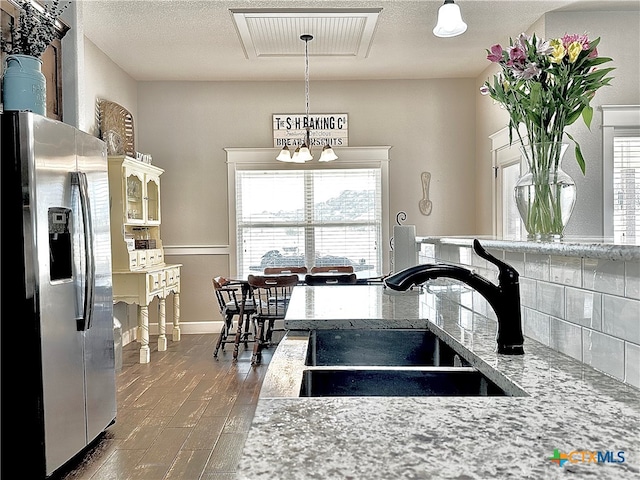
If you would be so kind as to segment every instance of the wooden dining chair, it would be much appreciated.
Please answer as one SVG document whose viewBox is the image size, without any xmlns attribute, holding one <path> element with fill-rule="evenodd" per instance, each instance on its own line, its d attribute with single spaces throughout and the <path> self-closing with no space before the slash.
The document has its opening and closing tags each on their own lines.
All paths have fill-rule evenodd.
<svg viewBox="0 0 640 480">
<path fill-rule="evenodd" d="M 310 272 L 311 274 L 322 273 L 354 273 L 354 268 L 350 265 L 326 265 L 324 266 L 316 266 L 312 267 Z"/>
<path fill-rule="evenodd" d="M 223 319 L 223 325 L 215 347 L 213 357 L 217 358 L 220 349 L 224 350 L 224 345 L 228 343 L 236 343 L 236 334 L 232 333 L 234 326 L 234 317 L 238 317 L 236 325 L 236 329 L 240 329 L 240 337 L 238 340 L 242 342 L 247 349 L 249 341 L 255 341 L 255 320 L 253 332 L 250 331 L 252 317 L 256 311 L 256 307 L 253 298 L 246 299 L 243 314 L 244 324 L 240 318 L 241 310 L 241 283 L 228 280 L 225 277 L 220 276 L 212 278 L 212 283 L 219 311 Z M 254 340 L 250 340 L 250 335 L 254 335 Z"/>
<path fill-rule="evenodd" d="M 257 330 L 251 364 L 260 364 L 263 348 L 272 345 L 272 335 L 275 330 L 274 325 L 277 320 L 284 320 L 293 288 L 298 284 L 298 275 L 292 274 L 290 275 L 248 275 L 248 281 L 256 306 L 256 311 L 253 316 L 257 324 Z"/>
<path fill-rule="evenodd" d="M 265 267 L 263 272 L 265 275 L 286 274 L 305 274 L 309 271 L 306 266 L 284 266 L 280 267 Z"/>
<path fill-rule="evenodd" d="M 307 274 L 305 277 L 305 283 L 312 286 L 327 285 L 353 285 L 357 283 L 357 277 L 355 273 L 319 273 L 315 274 Z"/>
</svg>

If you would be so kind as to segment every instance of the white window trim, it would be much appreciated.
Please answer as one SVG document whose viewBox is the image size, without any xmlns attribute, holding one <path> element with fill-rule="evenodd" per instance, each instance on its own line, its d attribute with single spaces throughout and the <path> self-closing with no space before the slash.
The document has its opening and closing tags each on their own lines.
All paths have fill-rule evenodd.
<svg viewBox="0 0 640 480">
<path fill-rule="evenodd" d="M 323 169 L 381 168 L 382 231 L 382 272 L 389 271 L 390 246 L 388 241 L 390 237 L 389 206 L 389 152 L 392 146 L 370 146 L 366 147 L 342 147 L 338 149 L 334 149 L 339 158 L 334 162 L 319 163 L 315 160 L 302 164 L 280 162 L 274 159 L 279 154 L 279 149 L 271 148 L 225 148 L 227 159 L 227 175 L 229 226 L 229 265 L 231 277 L 237 275 L 236 224 L 236 184 L 235 179 L 237 170 L 261 170 L 265 169 L 276 170 Z"/>
<path fill-rule="evenodd" d="M 521 144 L 517 138 L 513 139 L 513 144 L 509 144 L 509 127 L 504 128 L 490 135 L 491 144 L 492 196 L 492 204 L 493 210 L 492 221 L 493 235 L 503 239 L 503 223 L 504 207 L 502 203 L 502 177 L 501 172 L 502 168 L 518 163 L 520 164 L 520 171 L 522 175 L 526 168 L 526 162 L 522 159 L 522 155 L 519 147 Z"/>
<path fill-rule="evenodd" d="M 605 236 L 613 236 L 614 228 L 613 221 L 614 223 L 613 214 L 614 210 L 613 203 L 613 178 L 614 152 L 613 145 L 616 129 L 635 129 L 640 128 L 640 105 L 603 105 L 599 107 L 602 111 L 603 153 L 603 231 Z"/>
</svg>

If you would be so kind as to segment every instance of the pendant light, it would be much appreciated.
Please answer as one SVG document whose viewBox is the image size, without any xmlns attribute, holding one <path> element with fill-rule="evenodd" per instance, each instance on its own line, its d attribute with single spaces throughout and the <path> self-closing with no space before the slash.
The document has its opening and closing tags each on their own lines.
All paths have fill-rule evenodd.
<svg viewBox="0 0 640 480">
<path fill-rule="evenodd" d="M 292 158 L 290 150 L 288 146 L 284 144 L 284 146 L 279 154 L 276 158 L 279 161 L 287 162 L 291 162 Z"/>
<path fill-rule="evenodd" d="M 329 144 L 326 144 L 323 148 L 321 155 L 319 159 L 319 162 L 327 162 L 335 160 L 338 158 Z"/>
<path fill-rule="evenodd" d="M 299 37 L 305 42 L 305 100 L 306 134 L 302 145 L 296 148 L 292 156 L 287 145 L 283 147 L 276 159 L 284 162 L 303 163 L 313 159 L 311 152 L 309 102 L 309 66 L 308 43 L 314 37 L 309 34 L 304 34 Z M 338 158 L 331 147 L 327 144 L 323 149 L 319 162 L 326 162 L 334 160 Z"/>
<path fill-rule="evenodd" d="M 459 6 L 454 3 L 454 0 L 445 0 L 443 5 L 439 8 L 437 24 L 433 30 L 434 35 L 438 37 L 453 37 L 464 33 L 467 29 L 467 25 L 462 18 Z"/>
</svg>

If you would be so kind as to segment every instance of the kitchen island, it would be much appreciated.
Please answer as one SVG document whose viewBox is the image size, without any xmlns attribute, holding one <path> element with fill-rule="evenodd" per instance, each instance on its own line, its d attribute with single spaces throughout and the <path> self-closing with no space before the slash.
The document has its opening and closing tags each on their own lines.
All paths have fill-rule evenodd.
<svg viewBox="0 0 640 480">
<path fill-rule="evenodd" d="M 295 287 L 284 326 L 291 330 L 277 348 L 267 370 L 253 422 L 238 471 L 238 478 L 319 479 L 342 478 L 362 479 L 429 478 L 563 478 L 571 471 L 578 478 L 610 479 L 637 478 L 640 474 L 640 391 L 527 337 L 524 356 L 507 356 L 495 354 L 496 321 L 462 307 L 467 290 L 449 282 L 434 282 L 435 287 L 394 294 L 381 285 Z M 319 329 L 357 329 L 361 328 L 430 329 L 471 364 L 515 396 L 399 397 L 299 397 L 310 332 Z"/>
</svg>

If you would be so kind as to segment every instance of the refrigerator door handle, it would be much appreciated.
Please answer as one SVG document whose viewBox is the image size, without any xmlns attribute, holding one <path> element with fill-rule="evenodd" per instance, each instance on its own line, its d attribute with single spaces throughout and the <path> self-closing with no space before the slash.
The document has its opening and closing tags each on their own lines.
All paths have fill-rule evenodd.
<svg viewBox="0 0 640 480">
<path fill-rule="evenodd" d="M 71 183 L 78 187 L 84 234 L 85 272 L 84 301 L 84 306 L 82 316 L 77 319 L 78 330 L 83 331 L 88 330 L 91 326 L 91 321 L 93 314 L 93 310 L 95 283 L 95 270 L 93 246 L 93 228 L 91 218 L 91 210 L 88 189 L 88 184 L 86 174 L 82 172 L 71 172 Z"/>
</svg>

